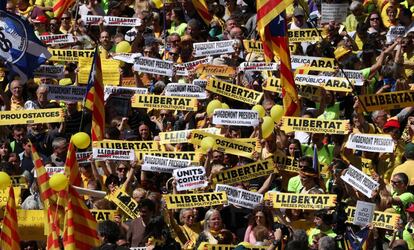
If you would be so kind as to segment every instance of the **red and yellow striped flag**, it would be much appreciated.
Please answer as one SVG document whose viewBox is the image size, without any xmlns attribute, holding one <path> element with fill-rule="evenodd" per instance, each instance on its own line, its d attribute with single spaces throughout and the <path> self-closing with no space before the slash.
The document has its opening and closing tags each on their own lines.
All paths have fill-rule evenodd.
<svg viewBox="0 0 414 250">
<path fill-rule="evenodd" d="M 266 0 L 257 0 L 257 21 L 259 32 L 262 42 L 266 61 L 268 62 L 273 60 L 276 54 L 280 59 L 280 75 L 282 91 L 284 111 L 284 116 L 298 116 L 300 113 L 300 108 L 299 99 L 291 67 L 290 53 L 288 44 L 287 27 L 285 17 L 284 9 L 292 3 L 292 0 L 278 0 L 274 1 Z"/>
<path fill-rule="evenodd" d="M 69 183 L 70 183 L 76 186 L 80 186 L 82 185 L 81 178 L 78 165 L 76 158 L 76 149 L 72 141 L 73 140 L 71 140 L 68 147 L 67 155 L 65 163 L 65 175 L 69 177 Z"/>
<path fill-rule="evenodd" d="M 54 15 L 55 18 L 60 19 L 63 13 L 70 7 L 75 3 L 75 0 L 58 0 L 53 7 L 53 11 Z"/>
<path fill-rule="evenodd" d="M 213 15 L 209 13 L 207 4 L 205 0 L 192 0 L 192 2 L 197 12 L 206 24 L 209 25 L 212 19 L 213 19 Z"/>
<path fill-rule="evenodd" d="M 91 130 L 92 137 L 92 141 L 99 141 L 104 139 L 105 125 L 105 120 L 104 97 L 104 88 L 103 83 L 101 62 L 98 47 L 96 47 L 93 61 L 91 70 L 88 81 L 86 98 L 85 103 L 85 107 L 92 111 L 92 132 Z"/>
<path fill-rule="evenodd" d="M 14 191 L 13 187 L 9 187 L 9 198 L 6 207 L 5 215 L 3 219 L 2 226 L 0 234 L 0 249 L 7 250 L 20 250 L 20 237 L 18 231 L 18 225 L 15 198 Z"/>
</svg>

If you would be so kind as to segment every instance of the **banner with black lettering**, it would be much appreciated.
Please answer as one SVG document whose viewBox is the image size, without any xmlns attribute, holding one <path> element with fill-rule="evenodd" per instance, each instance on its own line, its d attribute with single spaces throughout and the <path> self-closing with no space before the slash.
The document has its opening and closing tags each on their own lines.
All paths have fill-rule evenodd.
<svg viewBox="0 0 414 250">
<path fill-rule="evenodd" d="M 321 23 L 328 23 L 332 21 L 334 21 L 337 23 L 341 23 L 345 22 L 347 16 L 349 5 L 349 3 L 322 3 L 321 8 Z"/>
<path fill-rule="evenodd" d="M 120 149 L 129 150 L 142 151 L 158 151 L 159 149 L 159 142 L 157 141 L 136 141 L 114 140 L 104 140 L 102 141 L 97 141 L 93 142 L 93 147 L 95 148 L 99 148 Z"/>
<path fill-rule="evenodd" d="M 270 192 L 265 193 L 265 199 L 273 201 L 273 207 L 278 209 L 282 208 L 287 209 L 295 209 L 314 210 L 327 209 L 335 207 L 337 195 L 333 194 L 300 194 L 288 193 Z"/>
<path fill-rule="evenodd" d="M 238 70 L 239 71 L 249 72 L 250 71 L 264 71 L 262 70 L 271 71 L 276 71 L 279 69 L 279 65 L 276 63 L 257 62 L 244 62 L 239 65 Z"/>
<path fill-rule="evenodd" d="M 146 154 L 143 158 L 142 170 L 145 171 L 157 172 L 172 173 L 174 169 L 181 168 L 185 168 L 190 166 L 191 165 L 191 161 L 190 160 L 186 160 L 174 159 L 162 157 L 147 155 Z"/>
<path fill-rule="evenodd" d="M 249 158 L 253 158 L 253 153 L 255 149 L 254 145 L 248 143 L 240 142 L 234 139 L 224 137 L 197 130 L 191 131 L 190 143 L 200 146 L 201 142 L 204 137 L 211 137 L 215 140 L 215 144 L 213 147 L 214 150 L 219 150 L 219 151 L 235 155 L 237 155 Z"/>
<path fill-rule="evenodd" d="M 322 97 L 322 93 L 321 89 L 324 88 L 319 86 L 314 85 L 310 85 L 306 84 L 297 83 L 294 85 L 296 85 L 298 92 L 299 96 L 310 100 L 316 102 L 320 102 L 320 101 Z M 280 78 L 272 77 L 270 77 L 266 79 L 266 83 L 263 87 L 264 90 L 273 92 L 278 93 L 282 93 L 282 88 L 280 82 Z"/>
<path fill-rule="evenodd" d="M 135 94 L 148 94 L 148 89 L 146 88 L 130 87 L 110 86 L 105 86 L 104 91 L 104 100 L 106 101 L 109 97 L 111 95 L 124 96 L 130 98 Z"/>
<path fill-rule="evenodd" d="M 367 95 L 360 95 L 359 99 L 366 109 L 366 111 L 371 112 L 377 110 L 384 110 L 401 109 L 401 108 L 414 106 L 414 89 L 409 91 L 403 91 L 389 92 L 377 94 Z"/>
<path fill-rule="evenodd" d="M 396 213 L 391 213 L 379 211 L 374 211 L 374 217 L 372 223 L 374 227 L 387 229 L 388 230 L 393 230 L 397 229 L 399 218 L 400 220 L 400 215 Z M 349 205 L 346 209 L 347 215 L 348 215 L 347 220 L 348 223 L 352 223 L 354 219 L 356 207 L 350 206 Z"/>
<path fill-rule="evenodd" d="M 55 85 L 49 84 L 47 85 L 48 89 L 48 96 L 47 96 L 49 100 L 70 101 L 70 102 L 81 101 L 85 98 L 87 90 L 86 87 L 76 86 L 69 86 Z"/>
<path fill-rule="evenodd" d="M 207 80 L 199 79 L 194 79 L 192 82 L 193 85 L 195 85 L 199 86 L 204 89 L 205 89 L 205 88 L 207 84 Z"/>
<path fill-rule="evenodd" d="M 164 94 L 167 96 L 191 97 L 198 99 L 205 99 L 207 98 L 207 94 L 205 90 L 199 86 L 191 84 L 175 83 L 169 83 L 164 89 Z"/>
<path fill-rule="evenodd" d="M 344 175 L 340 176 L 342 180 L 356 189 L 369 198 L 370 198 L 372 197 L 372 193 L 375 189 L 379 187 L 379 183 L 374 180 L 369 176 L 365 174 L 360 170 L 351 165 L 350 165 Z"/>
<path fill-rule="evenodd" d="M 250 40 L 243 40 L 243 43 L 244 47 L 248 53 L 252 53 L 252 52 L 261 54 L 265 53 L 263 51 L 263 46 L 261 42 L 262 41 Z"/>
<path fill-rule="evenodd" d="M 171 144 L 184 143 L 188 143 L 189 141 L 189 136 L 194 129 L 189 129 L 191 130 L 181 130 L 166 132 L 160 132 L 158 136 L 160 137 L 160 144 Z M 213 134 L 220 135 L 220 129 L 218 128 L 212 127 L 210 128 L 200 129 L 196 129 L 198 130 L 207 132 Z"/>
<path fill-rule="evenodd" d="M 211 192 L 207 193 L 183 194 L 170 194 L 162 195 L 166 203 L 167 209 L 178 209 L 187 208 L 204 207 L 208 207 L 220 205 L 227 204 L 228 200 L 226 192 Z"/>
<path fill-rule="evenodd" d="M 63 166 L 62 167 L 58 166 L 54 166 L 50 167 L 46 166 L 45 169 L 49 176 L 51 176 L 57 173 L 64 173 L 65 170 Z M 37 177 L 36 173 L 35 176 L 36 177 Z"/>
<path fill-rule="evenodd" d="M 215 190 L 216 192 L 225 191 L 228 197 L 228 202 L 236 206 L 244 207 L 250 209 L 252 209 L 262 202 L 263 198 L 263 195 L 258 193 L 248 191 L 243 189 L 230 186 L 229 185 L 217 184 Z"/>
<path fill-rule="evenodd" d="M 240 126 L 257 126 L 259 123 L 259 116 L 258 112 L 253 110 L 231 109 L 216 109 L 215 111 L 214 109 L 213 120 L 213 124 L 217 125 Z"/>
<path fill-rule="evenodd" d="M 131 106 L 135 108 L 145 108 L 173 110 L 197 111 L 197 98 L 183 97 L 167 96 L 153 95 L 149 95 L 135 94 L 131 100 Z"/>
<path fill-rule="evenodd" d="M 325 89 L 330 91 L 345 92 L 352 92 L 352 87 L 350 82 L 345 78 L 335 77 L 326 76 L 322 76 L 306 75 L 298 74 L 296 75 L 295 76 L 295 82 L 302 84 L 306 84 L 324 87 Z"/>
<path fill-rule="evenodd" d="M 235 68 L 229 66 L 223 65 L 203 64 L 201 64 L 196 66 L 196 73 L 206 75 L 210 75 L 228 77 L 234 77 L 236 73 L 236 72 Z"/>
<path fill-rule="evenodd" d="M 135 71 L 153 74 L 162 75 L 171 77 L 173 74 L 174 63 L 170 61 L 162 60 L 154 58 L 146 57 L 137 57 L 134 62 L 133 69 Z"/>
<path fill-rule="evenodd" d="M 138 203 L 128 195 L 129 194 L 125 192 L 120 188 L 118 188 L 112 193 L 106 196 L 105 198 L 115 203 L 121 210 L 127 214 L 130 218 L 135 219 L 139 217 Z"/>
<path fill-rule="evenodd" d="M 57 79 L 61 79 L 64 78 L 64 65 L 42 65 L 34 71 L 34 76 L 37 77 L 45 77 Z"/>
<path fill-rule="evenodd" d="M 231 83 L 219 80 L 215 78 L 210 78 L 206 87 L 206 90 L 210 91 L 217 94 L 239 101 L 252 105 L 258 104 L 261 100 L 264 92 L 260 92 L 242 87 Z"/>
<path fill-rule="evenodd" d="M 113 16 L 99 16 L 87 15 L 83 15 L 82 14 L 81 19 L 85 26 L 86 25 L 99 25 L 100 22 L 103 18 L 103 25 L 106 26 L 114 26 L 133 27 L 140 26 L 141 24 L 141 19 L 137 18 L 132 18 Z"/>
<path fill-rule="evenodd" d="M 173 175 L 176 183 L 176 187 L 177 191 L 181 191 L 190 190 L 194 189 L 201 188 L 208 186 L 208 183 L 206 179 L 206 172 L 204 167 L 202 166 L 191 166 L 193 167 L 188 167 L 184 168 L 176 169 L 173 170 Z"/>
<path fill-rule="evenodd" d="M 333 68 L 337 65 L 334 58 L 317 57 L 305 56 L 292 55 L 291 57 L 292 69 L 295 69 L 299 67 L 304 65 L 314 67 Z"/>
<path fill-rule="evenodd" d="M 93 148 L 93 159 L 98 160 L 104 161 L 105 160 L 118 160 L 122 161 L 126 160 L 127 161 L 131 161 L 135 159 L 135 155 L 134 150 L 111 149 L 104 148 Z"/>
<path fill-rule="evenodd" d="M 322 35 L 324 35 L 324 30 L 322 29 L 289 29 L 288 31 L 289 43 L 300 42 L 317 42 L 321 40 Z"/>
<path fill-rule="evenodd" d="M 260 177 L 269 175 L 275 172 L 275 164 L 271 158 L 265 160 L 259 161 L 241 166 L 236 167 L 229 169 L 223 170 L 216 175 L 213 179 L 214 183 L 226 184 L 230 185 L 236 183 L 243 182 Z"/>
<path fill-rule="evenodd" d="M 222 40 L 224 41 L 210 42 L 194 43 L 193 46 L 194 52 L 193 50 L 193 54 L 196 58 L 197 57 L 216 55 L 220 55 L 234 52 L 233 44 L 237 41 L 235 40 Z"/>
<path fill-rule="evenodd" d="M 78 163 L 80 164 L 85 163 L 89 163 L 90 161 L 88 160 L 92 154 L 92 151 L 88 151 L 86 152 L 76 152 L 76 158 Z"/>
<path fill-rule="evenodd" d="M 10 177 L 12 181 L 12 186 L 15 187 L 21 187 L 22 189 L 26 189 L 28 188 L 28 184 L 27 180 L 25 176 L 17 175 L 11 175 Z"/>
<path fill-rule="evenodd" d="M 28 124 L 45 123 L 64 122 L 64 113 L 63 109 L 59 108 L 53 108 L 51 109 L 45 109 L 27 110 L 5 111 L 0 111 L 0 126 L 7 125 Z"/>
<path fill-rule="evenodd" d="M 273 160 L 280 170 L 282 170 L 295 173 L 299 173 L 299 161 L 293 157 L 289 156 L 285 156 L 280 154 L 276 154 L 273 156 Z"/>
<path fill-rule="evenodd" d="M 65 44 L 74 43 L 75 41 L 74 36 L 71 34 L 56 34 L 54 35 L 43 35 L 39 36 L 39 40 L 43 42 L 44 44 L 49 45 L 54 45 Z"/>
<path fill-rule="evenodd" d="M 338 77 L 343 78 L 347 77 L 352 81 L 355 86 L 363 86 L 363 84 L 364 78 L 361 70 L 350 70 L 344 69 L 342 70 L 338 70 L 334 72 L 329 72 L 325 71 L 321 72 L 321 75 Z"/>
<path fill-rule="evenodd" d="M 282 116 L 283 124 L 281 129 L 287 133 L 295 131 L 299 131 L 315 133 L 340 134 L 347 134 L 349 130 L 349 120 L 324 120 L 313 118 L 291 117 Z"/>
<path fill-rule="evenodd" d="M 137 160 L 143 160 L 145 155 L 156 156 L 160 157 L 176 159 L 189 160 L 194 164 L 198 164 L 200 160 L 201 155 L 199 152 L 189 151 L 184 152 L 180 152 L 152 151 L 136 151 L 136 156 Z"/>
<path fill-rule="evenodd" d="M 390 135 L 386 134 L 361 134 L 352 134 L 350 135 L 346 144 L 346 147 L 351 149 L 370 152 L 391 153 L 394 151 L 394 141 Z"/>
<path fill-rule="evenodd" d="M 238 245 L 220 244 L 205 244 L 204 247 L 205 247 L 204 250 L 232 250 L 239 246 L 243 244 L 241 243 Z M 248 243 L 246 247 L 245 245 L 242 249 L 249 250 L 266 250 L 270 247 L 266 246 L 257 246 L 249 244 Z M 279 248 L 275 248 L 275 250 L 279 250 Z"/>
<path fill-rule="evenodd" d="M 211 63 L 212 59 L 212 57 L 208 57 L 204 58 L 180 64 L 174 64 L 175 72 L 176 70 L 176 75 L 187 76 L 188 76 L 189 72 L 190 71 L 195 69 L 198 65 L 203 64 L 207 64 Z"/>
<path fill-rule="evenodd" d="M 87 58 L 93 58 L 94 52 L 94 50 L 83 50 L 63 49 L 50 49 L 49 47 L 48 51 L 52 54 L 52 57 L 48 59 L 50 60 L 48 61 L 62 61 L 69 62 L 73 61 L 77 62 L 79 59 L 84 57 Z"/>
<path fill-rule="evenodd" d="M 97 222 L 101 222 L 106 220 L 110 220 L 114 221 L 115 215 L 118 212 L 115 210 L 104 210 L 94 209 L 90 209 L 90 211 L 92 215 L 95 219 Z"/>
</svg>

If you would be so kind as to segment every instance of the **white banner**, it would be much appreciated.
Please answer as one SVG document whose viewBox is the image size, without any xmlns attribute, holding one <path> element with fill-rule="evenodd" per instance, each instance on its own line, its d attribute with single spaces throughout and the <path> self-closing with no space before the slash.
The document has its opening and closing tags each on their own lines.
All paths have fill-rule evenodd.
<svg viewBox="0 0 414 250">
<path fill-rule="evenodd" d="M 174 63 L 169 61 L 166 61 L 158 59 L 146 57 L 137 57 L 139 58 L 135 58 L 135 62 L 133 66 L 134 71 L 136 71 L 153 74 L 169 76 L 171 77 L 173 74 L 173 69 Z"/>
<path fill-rule="evenodd" d="M 295 69 L 301 66 L 307 65 L 308 66 L 315 67 L 334 68 L 334 66 L 336 66 L 334 58 L 315 57 L 309 56 L 304 56 L 292 55 L 291 57 L 291 61 L 292 69 Z"/>
<path fill-rule="evenodd" d="M 242 62 L 238 68 L 238 71 L 246 71 L 244 72 L 253 71 L 260 71 L 264 70 L 271 71 L 275 71 L 279 69 L 279 65 L 276 63 L 255 62 L 254 62 Z"/>
<path fill-rule="evenodd" d="M 148 93 L 148 89 L 147 88 L 129 87 L 108 86 L 107 86 L 105 86 L 104 91 L 104 100 L 106 101 L 111 94 L 114 94 L 124 96 L 131 98 L 134 94 L 146 94 Z"/>
<path fill-rule="evenodd" d="M 99 16 L 87 15 L 83 15 L 81 18 L 82 22 L 86 25 L 99 25 L 100 20 L 104 19 L 103 20 L 103 25 L 106 26 L 120 26 L 131 27 L 140 26 L 141 24 L 141 19 L 137 18 L 131 18 L 112 16 L 103 16 L 105 17 Z"/>
<path fill-rule="evenodd" d="M 375 208 L 376 205 L 374 203 L 370 203 L 358 200 L 357 203 L 354 216 L 353 224 L 363 227 L 369 224 L 373 221 L 374 216 Z"/>
<path fill-rule="evenodd" d="M 346 78 L 336 77 L 327 76 L 305 75 L 301 74 L 297 74 L 296 76 L 295 74 L 295 82 L 301 84 L 306 84 L 323 87 L 327 90 L 337 91 L 342 92 L 352 92 L 352 88 L 351 84 L 347 80 Z"/>
<path fill-rule="evenodd" d="M 177 191 L 181 191 L 195 189 L 205 187 L 209 184 L 206 180 L 205 173 L 206 175 L 205 168 L 202 166 L 191 166 L 193 167 L 188 167 L 184 168 L 176 169 L 173 170 L 173 175 L 177 184 L 176 186 L 177 190 Z"/>
<path fill-rule="evenodd" d="M 176 75 L 186 76 L 188 75 L 188 71 L 195 69 L 197 65 L 202 64 L 208 64 L 212 61 L 212 57 L 208 57 L 197 60 L 188 62 L 181 64 L 175 64 L 174 66 L 176 71 Z"/>
<path fill-rule="evenodd" d="M 51 78 L 60 79 L 64 78 L 64 65 L 42 65 L 34 71 L 34 75 L 37 77 L 47 77 Z"/>
<path fill-rule="evenodd" d="M 348 139 L 347 144 L 346 142 L 346 147 L 351 149 L 365 151 L 369 152 L 392 153 L 394 150 L 394 142 L 390 135 L 367 134 L 351 134 Z"/>
<path fill-rule="evenodd" d="M 204 90 L 206 86 L 208 81 L 206 80 L 200 79 L 196 79 L 192 81 L 192 84 L 195 85 L 202 87 Z"/>
<path fill-rule="evenodd" d="M 379 187 L 379 183 L 373 180 L 372 178 L 353 166 L 351 165 L 350 165 L 347 170 L 345 174 L 341 176 L 341 179 L 356 189 L 369 198 L 373 197 L 372 196 L 372 191 Z"/>
<path fill-rule="evenodd" d="M 223 40 L 225 41 L 209 42 L 195 43 L 193 44 L 194 52 L 194 56 L 197 57 L 207 56 L 214 55 L 219 55 L 234 52 L 233 45 L 234 44 L 236 40 Z"/>
<path fill-rule="evenodd" d="M 344 74 L 343 74 L 341 70 L 339 70 L 336 72 L 321 72 L 320 71 L 321 75 L 328 76 L 332 76 L 344 78 L 347 76 L 349 80 L 353 81 L 355 86 L 363 86 L 364 76 L 363 78 L 362 71 L 358 70 L 349 70 L 345 69 L 343 70 Z"/>
<path fill-rule="evenodd" d="M 82 101 L 86 95 L 87 91 L 86 87 L 76 86 L 71 86 L 53 85 L 49 84 L 47 85 L 48 89 L 48 97 L 47 95 L 48 100 L 72 101 Z"/>
<path fill-rule="evenodd" d="M 251 192 L 246 190 L 222 184 L 217 184 L 216 187 L 215 191 L 217 192 L 224 191 L 227 193 L 229 203 L 238 206 L 248 208 L 248 209 L 252 209 L 260 203 L 261 203 L 263 199 L 263 195 L 258 193 Z"/>
<path fill-rule="evenodd" d="M 142 166 L 142 170 L 145 171 L 159 172 L 172 173 L 174 169 L 181 168 L 185 168 L 190 166 L 191 162 L 190 160 L 182 160 L 169 158 L 154 156 L 149 155 L 145 155 L 144 158 L 144 162 Z"/>
<path fill-rule="evenodd" d="M 321 23 L 327 23 L 331 21 L 335 21 L 337 23 L 342 23 L 346 20 L 348 8 L 349 8 L 349 4 L 347 3 L 337 3 L 333 4 L 329 3 L 322 3 L 321 10 Z"/>
<path fill-rule="evenodd" d="M 207 95 L 205 89 L 204 89 L 199 86 L 190 84 L 174 83 L 170 83 L 165 87 L 164 91 L 166 96 L 173 96 L 190 97 L 194 97 L 198 99 L 206 99 Z"/>
<path fill-rule="evenodd" d="M 62 167 L 55 166 L 53 167 L 45 167 L 45 169 L 49 176 L 52 176 L 53 174 L 60 173 L 64 173 L 64 169 L 66 168 Z M 36 170 L 35 173 L 37 172 Z"/>
<path fill-rule="evenodd" d="M 135 153 L 133 149 L 129 150 L 114 149 L 102 148 L 93 148 L 93 159 L 96 160 L 127 160 L 131 161 L 135 159 Z"/>
<path fill-rule="evenodd" d="M 399 36 L 403 37 L 405 33 L 405 27 L 403 26 L 391 26 L 389 29 L 388 34 L 387 32 L 386 37 L 387 43 L 393 43 L 395 39 Z"/>
<path fill-rule="evenodd" d="M 112 59 L 118 60 L 126 63 L 133 64 L 135 62 L 135 58 L 136 58 L 143 55 L 139 54 L 141 53 L 115 53 L 112 57 Z"/>
<path fill-rule="evenodd" d="M 43 35 L 39 36 L 39 40 L 48 45 L 54 45 L 63 44 L 74 43 L 75 41 L 75 40 L 72 34 L 58 34 L 56 35 Z"/>
<path fill-rule="evenodd" d="M 213 120 L 213 124 L 218 125 L 241 126 L 257 126 L 259 123 L 259 116 L 258 112 L 253 110 L 231 109 L 216 109 L 215 111 L 214 109 Z"/>
<path fill-rule="evenodd" d="M 89 163 L 90 161 L 88 160 L 91 155 L 92 155 L 92 151 L 88 151 L 84 152 L 76 152 L 76 157 L 77 161 L 79 164 L 84 163 Z"/>
</svg>

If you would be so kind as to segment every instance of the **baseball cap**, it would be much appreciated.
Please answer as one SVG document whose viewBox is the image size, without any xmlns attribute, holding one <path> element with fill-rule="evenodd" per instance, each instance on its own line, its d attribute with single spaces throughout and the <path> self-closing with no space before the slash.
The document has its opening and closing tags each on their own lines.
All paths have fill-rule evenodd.
<svg viewBox="0 0 414 250">
<path fill-rule="evenodd" d="M 406 210 L 408 212 L 414 213 L 414 205 L 412 202 Z"/>
<path fill-rule="evenodd" d="M 299 7 L 297 7 L 294 9 L 294 13 L 293 13 L 295 17 L 298 16 L 305 16 L 305 13 L 303 9 Z"/>
<path fill-rule="evenodd" d="M 400 128 L 400 124 L 398 120 L 392 119 L 391 119 L 387 121 L 384 125 L 383 129 L 384 131 L 388 129 L 389 128 L 395 128 L 399 129 Z"/>
<path fill-rule="evenodd" d="M 34 19 L 32 19 L 32 22 L 35 23 L 43 23 L 43 24 L 47 23 L 48 20 L 46 16 L 38 16 Z"/>
</svg>

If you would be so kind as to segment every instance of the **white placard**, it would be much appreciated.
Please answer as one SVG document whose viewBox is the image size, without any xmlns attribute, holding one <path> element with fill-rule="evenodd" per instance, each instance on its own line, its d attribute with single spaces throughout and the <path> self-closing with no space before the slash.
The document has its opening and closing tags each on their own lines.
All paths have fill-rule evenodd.
<svg viewBox="0 0 414 250">
<path fill-rule="evenodd" d="M 346 20 L 348 8 L 349 8 L 349 4 L 347 3 L 337 3 L 333 4 L 329 3 L 322 3 L 321 14 L 322 14 L 321 19 L 321 23 L 327 23 L 331 21 L 335 21 L 337 23 L 342 23 Z"/>
<path fill-rule="evenodd" d="M 346 78 L 327 76 L 296 74 L 294 78 L 295 82 L 300 84 L 307 85 L 312 85 L 321 87 L 325 87 L 325 89 L 332 88 L 331 90 L 346 92 L 350 92 L 352 91 L 352 87 L 351 86 Z M 350 80 L 350 83 L 353 84 L 353 80 Z"/>
<path fill-rule="evenodd" d="M 96 160 L 127 160 L 131 161 L 135 159 L 135 153 L 133 149 L 129 150 L 114 149 L 100 148 L 93 148 L 93 159 Z"/>
<path fill-rule="evenodd" d="M 161 157 L 148 155 L 144 155 L 144 162 L 142 166 L 142 170 L 146 171 L 159 172 L 172 173 L 174 169 L 181 168 L 185 168 L 190 166 L 191 162 L 191 160 L 184 160 Z"/>
<path fill-rule="evenodd" d="M 137 57 L 139 58 L 135 58 L 135 62 L 133 66 L 134 71 L 136 71 L 153 74 L 169 76 L 171 77 L 173 74 L 173 69 L 174 63 L 169 61 L 166 61 L 158 59 L 146 57 Z"/>
<path fill-rule="evenodd" d="M 346 147 L 351 149 L 365 151 L 369 152 L 392 153 L 394 150 L 394 142 L 391 136 L 389 135 L 367 134 L 351 134 L 348 139 L 347 144 L 346 142 Z"/>
<path fill-rule="evenodd" d="M 104 100 L 106 101 L 111 94 L 114 94 L 124 96 L 131 98 L 134 94 L 146 94 L 148 93 L 148 89 L 147 88 L 129 87 L 109 86 L 105 86 L 104 91 Z"/>
<path fill-rule="evenodd" d="M 82 101 L 85 97 L 87 91 L 86 87 L 76 86 L 71 86 L 53 85 L 47 84 L 48 90 L 48 100 L 72 101 Z"/>
<path fill-rule="evenodd" d="M 194 56 L 197 57 L 207 56 L 214 55 L 218 55 L 235 52 L 234 51 L 233 44 L 234 44 L 236 40 L 223 40 L 225 41 L 209 42 L 195 43 L 193 44 L 194 52 Z"/>
<path fill-rule="evenodd" d="M 75 41 L 75 40 L 72 34 L 57 34 L 55 35 L 45 35 L 39 36 L 39 40 L 48 45 L 54 45 L 63 44 L 74 43 Z"/>
<path fill-rule="evenodd" d="M 292 55 L 291 58 L 291 63 L 292 69 L 296 69 L 299 67 L 307 65 L 309 66 L 316 67 L 334 68 L 334 66 L 336 66 L 334 58 L 316 57 L 308 56 L 304 56 Z"/>
<path fill-rule="evenodd" d="M 51 176 L 57 173 L 64 173 L 65 169 L 65 167 L 61 167 L 56 166 L 52 167 L 45 167 L 45 169 L 49 176 Z M 35 172 L 37 172 L 36 170 Z"/>
<path fill-rule="evenodd" d="M 115 53 L 112 57 L 112 59 L 118 60 L 126 63 L 133 64 L 135 62 L 135 58 L 142 56 L 140 53 Z"/>
<path fill-rule="evenodd" d="M 88 151 L 84 152 L 76 152 L 76 157 L 77 161 L 79 164 L 84 163 L 89 163 L 90 161 L 88 160 L 91 155 L 92 155 L 92 151 Z"/>
<path fill-rule="evenodd" d="M 37 77 L 47 77 L 51 78 L 60 79 L 64 78 L 64 65 L 42 65 L 34 71 L 34 75 Z"/>
<path fill-rule="evenodd" d="M 259 123 L 259 116 L 258 112 L 253 110 L 231 109 L 216 109 L 215 111 L 214 109 L 213 120 L 213 124 L 218 125 L 241 126 L 257 126 Z"/>
<path fill-rule="evenodd" d="M 350 165 L 345 174 L 341 176 L 341 179 L 362 193 L 369 198 L 373 197 L 372 196 L 372 191 L 379 187 L 379 183 L 372 179 L 372 178 L 353 166 L 351 165 Z"/>
<path fill-rule="evenodd" d="M 205 173 L 206 175 L 205 168 L 202 166 L 191 166 L 193 167 L 188 167 L 184 168 L 176 169 L 173 170 L 173 175 L 177 184 L 176 187 L 178 192 L 179 191 L 189 190 L 193 189 L 205 187 L 209 184 L 206 180 Z"/>
<path fill-rule="evenodd" d="M 371 223 L 374 217 L 375 208 L 375 204 L 374 203 L 370 203 L 358 200 L 357 203 L 355 211 L 353 224 L 364 227 L 366 225 Z"/>
<path fill-rule="evenodd" d="M 242 62 L 238 68 L 239 71 L 246 71 L 244 72 L 253 71 L 260 71 L 265 70 L 270 71 L 274 71 L 278 70 L 279 66 L 277 63 L 256 62 L 255 62 Z"/>
<path fill-rule="evenodd" d="M 332 76 L 345 78 L 346 75 L 354 84 L 354 86 L 363 86 L 364 77 L 363 76 L 362 71 L 358 70 L 348 70 L 344 69 L 344 71 L 343 69 L 344 75 L 341 70 L 339 70 L 336 72 L 321 72 L 321 75 L 328 76 Z"/>
<path fill-rule="evenodd" d="M 399 36 L 403 37 L 405 33 L 405 27 L 403 26 L 391 26 L 389 29 L 389 30 L 386 35 L 386 39 L 387 43 L 393 43 L 395 39 Z"/>
<path fill-rule="evenodd" d="M 198 99 L 206 99 L 207 95 L 205 89 L 204 89 L 199 86 L 190 84 L 174 83 L 170 83 L 165 87 L 164 91 L 166 96 L 171 96 L 190 97 L 194 97 Z"/>
<path fill-rule="evenodd" d="M 217 184 L 216 187 L 215 191 L 217 192 L 224 191 L 227 193 L 229 203 L 238 206 L 247 208 L 252 209 L 260 203 L 261 203 L 263 199 L 263 195 L 258 193 L 251 192 L 246 190 L 222 184 Z"/>
<path fill-rule="evenodd" d="M 188 71 L 195 69 L 197 65 L 202 64 L 208 64 L 212 61 L 212 57 L 208 57 L 197 60 L 188 62 L 181 64 L 175 64 L 174 66 L 176 71 L 176 75 L 186 76 L 188 75 Z"/>
<path fill-rule="evenodd" d="M 208 81 L 206 80 L 198 79 L 196 79 L 192 81 L 192 84 L 195 85 L 202 87 L 204 90 L 206 86 Z"/>
<path fill-rule="evenodd" d="M 83 15 L 81 18 L 82 22 L 86 25 L 99 25 L 100 20 L 104 19 L 103 20 L 103 25 L 106 26 L 118 26 L 131 27 L 140 26 L 141 24 L 141 19 L 137 18 L 115 17 L 117 16 L 103 16 L 105 17 L 99 16 L 87 15 Z"/>
</svg>

